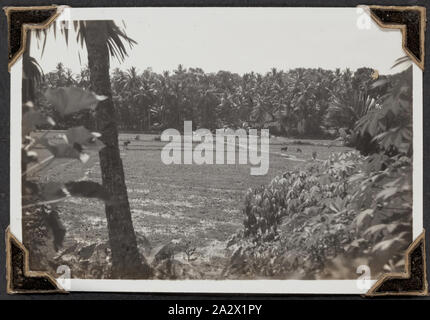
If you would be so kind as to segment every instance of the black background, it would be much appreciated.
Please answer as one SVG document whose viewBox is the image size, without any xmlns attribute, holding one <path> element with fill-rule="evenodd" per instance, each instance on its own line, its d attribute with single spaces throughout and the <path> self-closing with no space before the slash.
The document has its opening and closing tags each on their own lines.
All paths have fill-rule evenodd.
<svg viewBox="0 0 430 320">
<path fill-rule="evenodd" d="M 287 300 L 305 299 L 310 300 L 322 299 L 326 300 L 339 299 L 365 299 L 357 295 L 294 295 L 216 294 L 186 294 L 168 293 L 162 294 L 140 293 L 81 293 L 75 292 L 65 295 L 56 294 L 48 295 L 6 295 L 5 252 L 5 231 L 9 223 L 9 162 L 10 84 L 10 79 L 7 66 L 8 62 L 7 41 L 7 22 L 3 9 L 0 15 L 0 164 L 0 300 L 11 300 L 24 299 L 28 300 L 41 299 L 58 300 L 93 299 L 164 300 L 145 303 L 145 308 L 150 307 L 156 314 L 158 309 L 162 315 L 167 315 L 168 307 L 177 303 L 184 306 L 189 305 L 203 305 L 203 301 L 193 303 L 185 300 L 208 299 L 213 300 L 208 306 L 213 303 L 239 303 L 231 300 L 240 299 L 242 304 L 252 303 L 253 299 L 263 299 L 263 315 L 276 314 L 276 310 L 283 307 L 283 302 L 278 299 Z M 424 99 L 423 112 L 424 142 L 423 146 L 424 164 L 424 190 L 423 195 L 424 215 L 424 228 L 430 233 L 430 220 L 428 214 L 429 206 L 430 182 L 429 169 L 425 166 L 429 162 L 430 110 L 428 106 L 430 99 L 430 62 L 429 58 L 430 46 L 430 34 L 428 26 L 430 22 L 430 3 L 424 0 L 418 1 L 375 0 L 371 1 L 339 0 L 308 0 L 230 1 L 199 1 L 187 0 L 177 1 L 169 0 L 165 1 L 159 0 L 140 1 L 136 0 L 92 0 L 91 2 L 82 0 L 53 1 L 57 5 L 68 5 L 72 7 L 108 7 L 183 6 L 218 6 L 299 7 L 354 7 L 358 5 L 402 5 L 407 6 L 418 5 L 427 7 L 426 48 L 426 59 L 427 65 L 424 74 Z M 49 5 L 53 2 L 39 1 L 1 0 L 0 6 L 34 6 Z M 427 234 L 427 261 L 429 262 L 430 248 L 429 244 L 430 234 Z M 411 297 L 406 299 L 426 299 L 430 297 Z M 426 278 L 430 279 L 428 269 Z M 213 316 L 218 319 L 222 316 Z"/>
</svg>

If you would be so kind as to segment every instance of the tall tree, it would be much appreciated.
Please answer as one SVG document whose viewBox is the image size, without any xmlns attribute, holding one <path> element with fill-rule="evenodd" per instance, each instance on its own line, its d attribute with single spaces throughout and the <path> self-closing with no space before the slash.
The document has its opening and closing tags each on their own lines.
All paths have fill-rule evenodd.
<svg viewBox="0 0 430 320">
<path fill-rule="evenodd" d="M 90 76 L 90 87 L 96 94 L 107 96 L 107 99 L 99 103 L 96 109 L 96 129 L 103 135 L 100 139 L 105 144 L 105 148 L 101 149 L 99 153 L 103 186 L 108 190 L 112 197 L 111 201 L 105 203 L 105 209 L 108 227 L 109 239 L 112 255 L 112 278 L 147 278 L 151 276 L 151 269 L 139 252 L 131 215 L 122 161 L 120 155 L 116 114 L 112 99 L 112 94 L 109 71 L 110 65 L 110 56 L 115 56 L 121 60 L 126 56 L 127 52 L 123 41 L 127 41 L 130 46 L 136 42 L 131 39 L 112 21 L 74 21 L 74 28 L 77 33 L 77 40 L 81 46 L 86 45 L 88 56 L 88 65 Z M 67 43 L 69 30 L 62 26 L 61 31 Z M 46 42 L 46 30 L 44 30 L 45 36 Z M 42 36 L 39 31 L 38 36 Z"/>
<path fill-rule="evenodd" d="M 150 268 L 139 254 L 135 232 L 133 227 L 123 167 L 118 142 L 118 132 L 114 105 L 112 99 L 112 94 L 109 74 L 110 60 L 109 49 L 113 40 L 116 47 L 121 47 L 119 35 L 130 42 L 129 38 L 124 35 L 112 21 L 88 21 L 80 27 L 85 29 L 85 41 L 88 53 L 88 65 L 90 72 L 90 82 L 91 88 L 97 95 L 106 95 L 108 99 L 98 104 L 96 111 L 96 125 L 98 130 L 102 135 L 101 139 L 106 147 L 99 152 L 103 184 L 114 198 L 112 202 L 106 203 L 105 208 L 108 226 L 113 265 L 113 276 L 124 278 L 144 278 L 150 276 Z M 116 37 L 112 38 L 113 33 Z"/>
</svg>

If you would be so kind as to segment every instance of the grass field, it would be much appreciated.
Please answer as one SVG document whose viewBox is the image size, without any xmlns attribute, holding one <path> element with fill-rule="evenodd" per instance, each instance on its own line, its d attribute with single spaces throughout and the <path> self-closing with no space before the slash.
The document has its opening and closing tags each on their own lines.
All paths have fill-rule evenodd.
<svg viewBox="0 0 430 320">
<path fill-rule="evenodd" d="M 268 174 L 264 176 L 250 176 L 250 165 L 164 165 L 160 159 L 161 149 L 166 143 L 154 140 L 154 135 L 140 135 L 141 140 L 134 140 L 135 134 L 120 134 L 121 152 L 125 173 L 134 226 L 142 251 L 148 253 L 150 249 L 144 239 L 146 237 L 153 249 L 176 239 L 185 239 L 198 249 L 196 253 L 202 257 L 210 255 L 216 256 L 218 251 L 222 251 L 228 238 L 242 228 L 243 215 L 241 211 L 243 204 L 243 197 L 247 189 L 268 183 L 273 177 L 298 166 L 303 166 L 306 162 L 287 159 L 284 154 L 295 156 L 300 160 L 311 160 L 312 152 L 316 151 L 319 159 L 326 159 L 331 152 L 343 151 L 347 149 L 343 147 L 330 147 L 324 146 L 328 141 L 308 141 L 318 145 L 289 145 L 287 153 L 280 149 L 287 140 L 282 138 L 271 138 L 270 151 L 270 166 Z M 78 241 L 90 244 L 96 242 L 107 241 L 107 228 L 103 203 L 93 199 L 71 198 L 58 204 L 62 220 L 67 230 L 64 247 L 69 247 Z M 42 180 L 53 181 L 67 181 L 85 178 L 101 182 L 98 154 L 89 149 L 90 159 L 85 165 L 76 160 L 66 159 L 57 159 L 39 173 Z M 38 150 L 41 159 L 50 154 L 46 151 Z M 123 144 L 125 140 L 132 141 L 126 150 Z M 303 153 L 297 153 L 297 148 L 301 149 Z"/>
</svg>

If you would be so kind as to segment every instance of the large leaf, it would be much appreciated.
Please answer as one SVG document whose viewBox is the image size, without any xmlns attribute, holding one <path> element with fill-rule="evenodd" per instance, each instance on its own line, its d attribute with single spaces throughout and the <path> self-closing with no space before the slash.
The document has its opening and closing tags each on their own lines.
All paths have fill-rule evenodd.
<svg viewBox="0 0 430 320">
<path fill-rule="evenodd" d="M 72 145 L 67 143 L 61 144 L 52 144 L 45 138 L 39 140 L 39 143 L 43 145 L 57 158 L 69 158 L 78 159 L 84 163 L 88 161 L 89 155 L 82 152 L 82 147 L 76 143 Z"/>
<path fill-rule="evenodd" d="M 48 117 L 37 111 L 31 110 L 29 110 L 23 114 L 22 123 L 22 130 L 23 136 L 27 136 L 30 132 L 35 130 L 36 129 L 40 126 L 51 125 L 55 125 L 55 123 L 52 118 Z"/>
<path fill-rule="evenodd" d="M 69 144 L 73 145 L 76 143 L 83 146 L 88 146 L 95 147 L 99 150 L 103 148 L 105 145 L 99 140 L 96 138 L 100 137 L 100 134 L 93 132 L 91 132 L 84 127 L 82 126 L 78 126 L 80 127 L 74 127 L 67 130 L 66 135 L 66 142 Z"/>
<path fill-rule="evenodd" d="M 49 103 L 53 104 L 56 109 L 62 116 L 70 114 L 86 109 L 95 109 L 98 102 L 107 99 L 107 97 L 94 94 L 94 93 L 86 91 L 82 89 L 74 87 L 61 87 L 59 88 L 48 88 L 45 93 L 45 96 Z"/>
<path fill-rule="evenodd" d="M 380 254 L 389 252 L 391 251 L 396 252 L 396 249 L 404 243 L 404 240 L 398 237 L 386 240 L 380 242 L 374 246 L 372 252 Z"/>
<path fill-rule="evenodd" d="M 62 183 L 54 182 L 47 182 L 49 183 L 45 183 L 39 184 L 39 193 L 42 200 L 48 201 L 60 199 L 65 197 L 69 195 L 67 191 Z"/>
<path fill-rule="evenodd" d="M 389 198 L 390 198 L 396 194 L 399 190 L 399 188 L 397 187 L 388 187 L 381 191 L 376 195 L 376 199 L 378 200 L 381 199 L 386 200 Z"/>
<path fill-rule="evenodd" d="M 64 185 L 71 196 L 80 197 L 93 198 L 97 198 L 104 201 L 107 201 L 111 199 L 109 192 L 100 184 L 92 181 L 71 181 L 73 182 L 68 182 Z"/>
<path fill-rule="evenodd" d="M 378 224 L 370 227 L 362 234 L 365 236 L 372 236 L 378 235 L 383 232 L 386 231 L 390 232 L 394 229 L 395 225 L 393 224 Z"/>
<path fill-rule="evenodd" d="M 374 217 L 374 210 L 372 209 L 367 209 L 359 213 L 354 221 L 355 221 L 355 225 L 360 228 L 366 227 Z"/>
<path fill-rule="evenodd" d="M 374 82 L 370 85 L 370 89 L 374 89 L 378 87 L 380 87 L 388 83 L 390 81 L 386 78 L 382 78 L 384 79 L 379 79 Z"/>
</svg>

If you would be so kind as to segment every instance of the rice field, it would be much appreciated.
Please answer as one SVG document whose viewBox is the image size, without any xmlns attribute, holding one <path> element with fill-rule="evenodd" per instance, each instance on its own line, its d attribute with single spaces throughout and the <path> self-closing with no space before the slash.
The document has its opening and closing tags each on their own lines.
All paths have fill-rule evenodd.
<svg viewBox="0 0 430 320">
<path fill-rule="evenodd" d="M 161 160 L 161 150 L 166 143 L 157 140 L 155 135 L 139 134 L 139 140 L 135 140 L 136 134 L 121 134 L 119 139 L 134 227 L 138 238 L 138 243 L 142 252 L 148 254 L 153 249 L 168 243 L 173 240 L 185 239 L 193 246 L 197 248 L 196 253 L 202 257 L 221 254 L 226 242 L 231 236 L 242 228 L 243 215 L 241 211 L 244 195 L 247 189 L 268 183 L 275 176 L 311 161 L 313 152 L 317 152 L 317 159 L 325 160 L 331 152 L 345 151 L 345 147 L 327 147 L 328 141 L 304 140 L 299 144 L 295 145 L 283 138 L 275 137 L 270 139 L 270 164 L 268 174 L 261 176 L 251 176 L 250 171 L 251 165 L 228 164 L 220 165 L 190 165 L 180 164 L 164 165 Z M 106 241 L 108 235 L 103 202 L 92 199 L 80 198 L 70 198 L 58 204 L 61 219 L 67 231 L 64 243 L 65 249 L 77 242 L 91 243 Z M 39 173 L 42 180 L 67 182 L 71 180 L 86 179 L 101 182 L 101 176 L 98 155 L 95 150 L 88 150 L 90 160 L 84 164 L 72 159 L 57 159 Z M 37 151 L 41 159 L 50 154 L 42 149 Z M 128 147 L 124 146 L 124 141 L 130 141 Z M 284 150 L 287 142 L 289 150 Z"/>
</svg>

